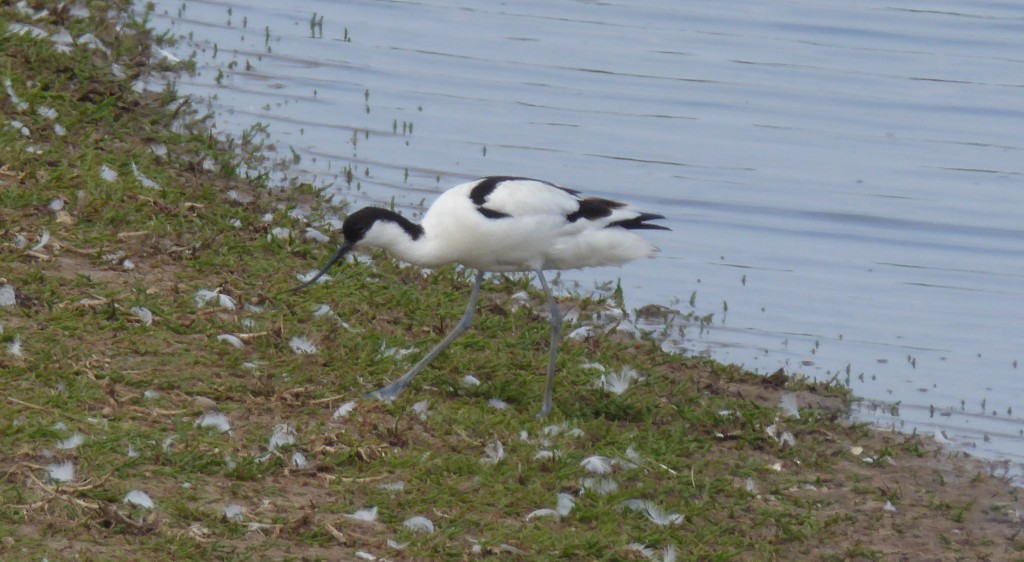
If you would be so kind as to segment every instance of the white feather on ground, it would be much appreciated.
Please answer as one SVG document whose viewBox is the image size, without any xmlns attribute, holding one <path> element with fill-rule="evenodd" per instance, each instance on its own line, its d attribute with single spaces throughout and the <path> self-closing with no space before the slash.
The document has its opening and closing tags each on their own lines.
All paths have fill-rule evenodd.
<svg viewBox="0 0 1024 562">
<path fill-rule="evenodd" d="M 292 351 L 297 354 L 312 354 L 317 352 L 318 350 L 315 344 L 307 338 L 303 336 L 294 336 L 289 343 Z"/>
<path fill-rule="evenodd" d="M 149 509 L 153 509 L 155 505 L 153 501 L 148 494 L 140 490 L 132 490 L 126 494 L 123 501 L 126 503 Z"/>
<path fill-rule="evenodd" d="M 222 433 L 230 433 L 231 429 L 230 423 L 226 415 L 217 410 L 211 410 L 200 415 L 194 423 L 195 426 L 214 429 Z"/>
<path fill-rule="evenodd" d="M 587 471 L 594 474 L 607 474 L 611 473 L 613 469 L 612 462 L 610 458 L 598 455 L 593 455 L 588 457 L 587 457 L 580 462 L 580 466 L 582 467 Z"/>
<path fill-rule="evenodd" d="M 490 444 L 485 447 L 485 456 L 479 460 L 481 463 L 487 465 L 495 465 L 503 459 L 505 455 L 503 446 L 501 442 L 496 440 L 494 443 Z"/>
<path fill-rule="evenodd" d="M 356 405 L 356 401 L 349 401 L 339 406 L 332 415 L 332 420 L 338 420 L 342 419 L 346 417 L 355 409 Z"/>
<path fill-rule="evenodd" d="M 413 516 L 406 520 L 402 525 L 413 532 L 425 532 L 429 534 L 434 533 L 435 527 L 431 520 L 422 516 Z"/>
<path fill-rule="evenodd" d="M 372 507 L 358 510 L 350 514 L 346 514 L 345 516 L 351 519 L 368 522 L 376 521 L 378 509 L 376 505 Z"/>
<path fill-rule="evenodd" d="M 48 474 L 50 479 L 57 482 L 69 482 L 74 480 L 75 476 L 75 467 L 73 461 L 69 460 L 65 460 L 65 461 L 48 465 Z"/>
</svg>

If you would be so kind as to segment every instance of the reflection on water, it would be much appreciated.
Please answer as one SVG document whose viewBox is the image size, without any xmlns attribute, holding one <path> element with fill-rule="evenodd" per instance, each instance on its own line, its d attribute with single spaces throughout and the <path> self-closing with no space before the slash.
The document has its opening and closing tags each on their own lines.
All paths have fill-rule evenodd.
<svg viewBox="0 0 1024 562">
<path fill-rule="evenodd" d="M 929 2 L 782 3 L 758 1 L 684 4 L 676 1 L 491 3 L 474 0 L 256 2 L 158 2 L 154 25 L 186 38 L 175 50 L 181 56 L 196 55 L 199 73 L 178 86 L 209 101 L 222 130 L 236 134 L 257 121 L 269 124 L 272 140 L 284 154 L 301 160 L 282 180 L 312 181 L 338 200 L 391 203 L 413 215 L 444 188 L 480 175 L 513 174 L 538 177 L 601 196 L 622 198 L 667 215 L 674 232 L 649 235 L 663 250 L 660 259 L 620 269 L 574 272 L 562 276 L 588 287 L 597 279 L 621 278 L 631 303 L 657 302 L 714 318 L 707 330 L 690 326 L 676 347 L 769 372 L 781 367 L 821 379 L 840 378 L 867 400 L 860 417 L 918 432 L 941 432 L 961 447 L 1017 461 L 1024 460 L 1021 343 L 1024 339 L 1024 139 L 1019 131 L 1024 118 L 1024 4 Z"/>
</svg>

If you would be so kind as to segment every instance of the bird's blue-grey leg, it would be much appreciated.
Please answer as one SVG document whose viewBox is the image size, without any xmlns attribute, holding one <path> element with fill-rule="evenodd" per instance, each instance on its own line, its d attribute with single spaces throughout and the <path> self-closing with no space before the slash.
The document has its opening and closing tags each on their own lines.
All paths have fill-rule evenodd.
<svg viewBox="0 0 1024 562">
<path fill-rule="evenodd" d="M 560 336 L 562 320 L 558 306 L 550 290 L 547 282 L 541 270 L 536 271 L 542 287 L 546 293 L 550 310 L 550 316 L 551 332 L 549 358 L 545 393 L 540 411 L 537 416 L 541 418 L 548 416 L 552 408 L 552 400 L 556 358 Z"/>
<path fill-rule="evenodd" d="M 477 271 L 470 298 L 462 318 L 450 333 L 413 367 L 407 372 L 388 386 L 372 392 L 368 395 L 383 400 L 389 400 L 397 397 L 417 374 L 422 370 L 460 335 L 470 327 L 474 314 L 483 278 L 483 272 Z"/>
</svg>

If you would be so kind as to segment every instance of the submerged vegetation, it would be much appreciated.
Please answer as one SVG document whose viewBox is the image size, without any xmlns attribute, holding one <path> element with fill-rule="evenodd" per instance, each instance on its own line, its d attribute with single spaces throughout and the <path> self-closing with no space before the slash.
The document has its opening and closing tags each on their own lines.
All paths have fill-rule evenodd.
<svg viewBox="0 0 1024 562">
<path fill-rule="evenodd" d="M 402 371 L 450 329 L 464 306 L 469 279 L 455 267 L 425 273 L 376 254 L 351 261 L 332 272 L 334 279 L 293 295 L 278 295 L 326 257 L 336 215 L 307 187 L 275 192 L 261 176 L 245 177 L 246 148 L 217 138 L 173 88 L 147 89 L 139 85 L 188 66 L 163 55 L 144 19 L 120 3 L 61 4 L 4 2 L 0 22 L 0 493 L 0 557 L 23 559 L 421 559 L 493 557 L 516 559 L 1020 559 L 1024 542 L 1018 535 L 1024 508 L 1015 490 L 967 459 L 952 459 L 918 436 L 883 433 L 846 422 L 844 389 L 779 375 L 764 379 L 709 360 L 669 354 L 637 329 L 615 295 L 561 302 L 575 319 L 560 352 L 554 415 L 537 421 L 547 340 L 542 301 L 525 278 L 497 276 L 485 284 L 478 321 L 397 400 L 386 404 L 362 397 Z"/>
</svg>

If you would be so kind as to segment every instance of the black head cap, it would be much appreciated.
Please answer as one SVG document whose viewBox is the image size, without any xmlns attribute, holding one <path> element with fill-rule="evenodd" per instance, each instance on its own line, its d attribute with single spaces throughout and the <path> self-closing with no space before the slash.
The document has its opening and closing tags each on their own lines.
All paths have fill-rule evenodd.
<svg viewBox="0 0 1024 562">
<path fill-rule="evenodd" d="M 423 233 L 423 229 L 400 215 L 387 209 L 376 207 L 365 207 L 349 215 L 343 223 L 342 230 L 345 241 L 354 244 L 362 240 L 373 225 L 379 221 L 388 221 L 398 225 L 414 240 L 418 239 Z"/>
</svg>

